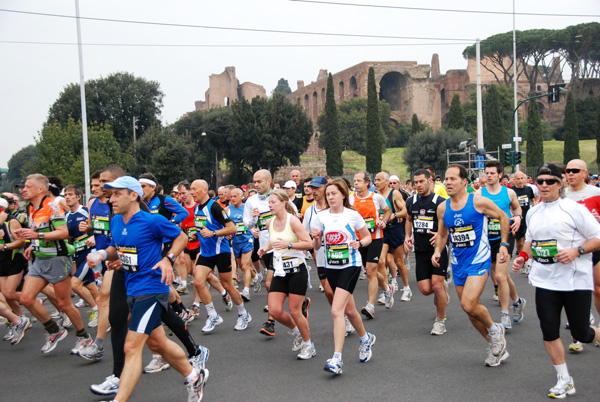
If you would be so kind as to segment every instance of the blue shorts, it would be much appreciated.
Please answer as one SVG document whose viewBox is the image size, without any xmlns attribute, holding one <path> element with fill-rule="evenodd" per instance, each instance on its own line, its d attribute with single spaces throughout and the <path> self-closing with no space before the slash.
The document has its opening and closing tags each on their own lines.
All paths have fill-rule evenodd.
<svg viewBox="0 0 600 402">
<path fill-rule="evenodd" d="M 87 252 L 86 254 L 78 256 L 75 261 L 76 270 L 73 276 L 81 280 L 85 286 L 95 282 L 95 277 L 94 270 L 89 267 L 87 261 Z"/>
<path fill-rule="evenodd" d="M 254 249 L 254 239 L 253 237 L 248 240 L 248 241 L 237 243 L 232 243 L 232 247 L 235 258 L 239 258 L 244 254 L 252 252 Z"/>
<path fill-rule="evenodd" d="M 392 253 L 397 248 L 403 245 L 405 240 L 405 230 L 403 226 L 399 225 L 390 228 L 384 229 L 384 237 L 383 242 L 389 246 L 388 253 Z"/>
<path fill-rule="evenodd" d="M 134 297 L 128 296 L 127 299 L 131 315 L 129 327 L 129 330 L 139 333 L 150 335 L 154 329 L 158 328 L 161 324 L 161 315 L 168 307 L 169 293 L 162 294 L 142 295 Z"/>
<path fill-rule="evenodd" d="M 479 264 L 463 265 L 456 265 L 452 264 L 452 273 L 454 280 L 455 286 L 464 286 L 464 285 L 468 276 L 483 276 L 486 272 L 489 276 L 491 269 L 491 260 L 487 261 Z"/>
</svg>

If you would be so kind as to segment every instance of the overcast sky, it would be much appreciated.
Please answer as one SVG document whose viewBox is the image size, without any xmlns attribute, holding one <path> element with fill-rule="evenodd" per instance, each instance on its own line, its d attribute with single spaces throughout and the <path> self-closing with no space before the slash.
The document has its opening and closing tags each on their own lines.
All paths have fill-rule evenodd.
<svg viewBox="0 0 600 402">
<path fill-rule="evenodd" d="M 512 1 L 407 1 L 373 0 L 292 1 L 288 0 L 227 0 L 209 1 L 187 0 L 162 1 L 150 0 L 108 0 L 98 1 L 80 0 L 80 17 L 128 21 L 122 22 L 85 19 L 81 20 L 85 79 L 96 79 L 121 70 L 159 83 L 165 95 L 162 116 L 163 123 L 173 123 L 184 113 L 193 110 L 195 100 L 203 100 L 212 73 L 220 74 L 226 66 L 235 66 L 238 80 L 263 85 L 269 94 L 283 76 L 296 91 L 296 80 L 315 81 L 320 68 L 335 73 L 363 61 L 416 61 L 421 64 L 430 64 L 433 52 L 439 54 L 441 71 L 466 68 L 467 62 L 462 57 L 462 50 L 476 39 L 512 30 L 513 16 L 509 14 L 462 13 L 431 10 L 442 9 L 512 13 Z M 0 141 L 0 167 L 6 167 L 11 155 L 23 147 L 34 143 L 51 106 L 66 85 L 79 81 L 76 22 L 75 17 L 75 1 L 57 0 L 0 0 Z M 561 1 L 549 0 L 517 1 L 516 13 L 559 14 L 563 16 L 516 15 L 516 30 L 539 28 L 556 29 L 585 22 L 600 21 L 600 0 Z M 422 8 L 430 10 L 353 6 L 332 4 L 341 1 L 351 4 Z M 292 31 L 297 33 L 259 32 L 255 30 Z M 337 35 L 313 35 L 300 33 L 331 33 Z M 221 29 L 217 28 L 244 28 L 249 30 Z"/>
</svg>

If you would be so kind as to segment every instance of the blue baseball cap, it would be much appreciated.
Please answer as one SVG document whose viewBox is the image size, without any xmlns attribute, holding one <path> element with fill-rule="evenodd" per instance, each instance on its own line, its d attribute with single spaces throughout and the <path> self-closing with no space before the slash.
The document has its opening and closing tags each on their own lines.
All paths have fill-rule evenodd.
<svg viewBox="0 0 600 402">
<path fill-rule="evenodd" d="M 313 178 L 309 185 L 311 187 L 317 187 L 317 188 L 327 184 L 328 183 L 327 179 L 321 176 L 317 176 Z"/>
<path fill-rule="evenodd" d="M 141 199 L 143 196 L 143 191 L 141 185 L 138 180 L 133 177 L 129 176 L 123 176 L 118 178 L 114 181 L 109 183 L 105 183 L 104 186 L 105 189 L 127 189 L 133 192 L 136 192 Z"/>
</svg>

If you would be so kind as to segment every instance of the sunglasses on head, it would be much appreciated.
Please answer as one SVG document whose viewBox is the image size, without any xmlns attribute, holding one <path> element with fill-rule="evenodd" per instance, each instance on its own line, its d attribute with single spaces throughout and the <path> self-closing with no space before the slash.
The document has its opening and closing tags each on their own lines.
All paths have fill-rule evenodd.
<svg viewBox="0 0 600 402">
<path fill-rule="evenodd" d="M 538 178 L 536 181 L 538 185 L 543 185 L 544 183 L 544 182 L 548 185 L 553 185 L 559 182 L 559 180 L 557 179 L 542 179 Z"/>
<path fill-rule="evenodd" d="M 578 174 L 578 173 L 583 170 L 582 169 L 574 168 L 569 168 L 565 169 L 565 172 L 568 173 Z"/>
</svg>

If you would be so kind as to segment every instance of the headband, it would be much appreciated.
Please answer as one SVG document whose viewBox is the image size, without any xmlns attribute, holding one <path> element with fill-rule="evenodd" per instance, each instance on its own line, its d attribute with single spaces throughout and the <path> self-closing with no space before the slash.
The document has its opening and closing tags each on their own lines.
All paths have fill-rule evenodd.
<svg viewBox="0 0 600 402">
<path fill-rule="evenodd" d="M 145 183 L 153 187 L 156 187 L 156 183 L 153 181 L 149 179 L 144 178 L 140 178 L 139 181 L 141 183 Z"/>
</svg>

